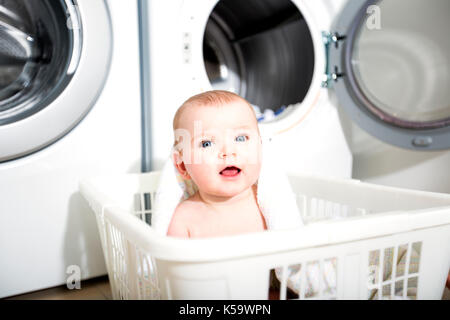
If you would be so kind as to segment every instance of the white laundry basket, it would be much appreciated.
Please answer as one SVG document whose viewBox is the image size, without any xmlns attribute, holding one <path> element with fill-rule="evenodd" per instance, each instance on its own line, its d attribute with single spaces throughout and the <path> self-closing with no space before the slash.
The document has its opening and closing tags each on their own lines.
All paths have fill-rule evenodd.
<svg viewBox="0 0 450 320">
<path fill-rule="evenodd" d="M 159 172 L 102 177 L 80 182 L 80 190 L 95 213 L 114 299 L 268 299 L 272 270 L 280 270 L 280 281 L 270 296 L 282 299 L 441 299 L 450 265 L 450 195 L 416 191 L 373 185 L 358 181 L 297 175 L 290 175 L 289 179 L 297 196 L 297 203 L 307 224 L 304 228 L 281 231 L 271 231 L 220 238 L 192 240 L 158 236 L 149 225 Z M 299 291 L 293 292 L 287 289 L 295 271 L 297 275 Z M 312 275 L 308 270 L 320 270 Z M 311 286 L 314 281 L 319 285 Z"/>
</svg>

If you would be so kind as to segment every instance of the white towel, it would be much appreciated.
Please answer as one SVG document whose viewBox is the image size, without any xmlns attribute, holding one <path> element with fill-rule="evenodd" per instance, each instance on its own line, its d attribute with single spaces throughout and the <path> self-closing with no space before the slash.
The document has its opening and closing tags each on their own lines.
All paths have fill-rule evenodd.
<svg viewBox="0 0 450 320">
<path fill-rule="evenodd" d="M 286 174 L 276 157 L 276 153 L 272 149 L 272 143 L 270 139 L 264 138 L 262 144 L 262 161 L 260 175 L 257 184 L 257 202 L 264 217 L 269 230 L 276 230 L 300 227 L 304 225 L 296 203 L 296 197 L 291 187 Z M 155 198 L 155 210 L 152 216 L 152 226 L 157 233 L 161 235 L 166 235 L 174 212 L 178 204 L 185 199 L 193 195 L 198 189 L 193 180 L 184 180 L 178 172 L 173 164 L 172 155 L 166 162 L 162 170 L 160 181 Z"/>
</svg>

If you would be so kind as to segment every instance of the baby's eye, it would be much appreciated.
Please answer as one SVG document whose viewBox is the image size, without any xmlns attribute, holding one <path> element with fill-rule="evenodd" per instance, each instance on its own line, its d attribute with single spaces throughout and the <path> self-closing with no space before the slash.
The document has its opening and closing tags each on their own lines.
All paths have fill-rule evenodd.
<svg viewBox="0 0 450 320">
<path fill-rule="evenodd" d="M 248 140 L 248 136 L 244 135 L 240 135 L 236 137 L 235 141 L 240 142 L 244 142 Z"/>
<path fill-rule="evenodd" d="M 207 148 L 212 146 L 212 141 L 208 140 L 205 140 L 201 142 L 201 147 L 203 148 Z"/>
</svg>

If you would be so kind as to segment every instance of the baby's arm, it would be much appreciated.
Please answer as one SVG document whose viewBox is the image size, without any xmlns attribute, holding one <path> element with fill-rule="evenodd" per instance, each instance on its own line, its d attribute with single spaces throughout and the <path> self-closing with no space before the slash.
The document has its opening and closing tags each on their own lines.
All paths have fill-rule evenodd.
<svg viewBox="0 0 450 320">
<path fill-rule="evenodd" d="M 189 233 L 187 223 L 186 223 L 183 215 L 182 212 L 183 211 L 182 206 L 178 206 L 173 216 L 170 224 L 168 229 L 167 236 L 177 237 L 184 238 L 189 238 Z"/>
</svg>

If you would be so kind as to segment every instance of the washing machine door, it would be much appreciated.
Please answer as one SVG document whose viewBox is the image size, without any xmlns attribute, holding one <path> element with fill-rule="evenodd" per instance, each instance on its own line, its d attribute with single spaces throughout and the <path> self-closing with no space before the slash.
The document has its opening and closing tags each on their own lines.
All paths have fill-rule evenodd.
<svg viewBox="0 0 450 320">
<path fill-rule="evenodd" d="M 0 162 L 16 159 L 42 149 L 66 134 L 81 120 L 93 104 L 102 88 L 109 68 L 111 48 L 111 30 L 108 11 L 105 2 L 101 0 L 42 0 L 36 1 L 24 0 L 0 1 Z"/>
<path fill-rule="evenodd" d="M 432 0 L 428 1 L 416 0 L 351 0 L 344 8 L 333 29 L 330 50 L 330 74 L 340 105 L 358 125 L 372 135 L 385 142 L 404 148 L 420 150 L 438 150 L 450 148 L 450 38 L 447 33 L 450 28 L 450 0 Z"/>
</svg>

